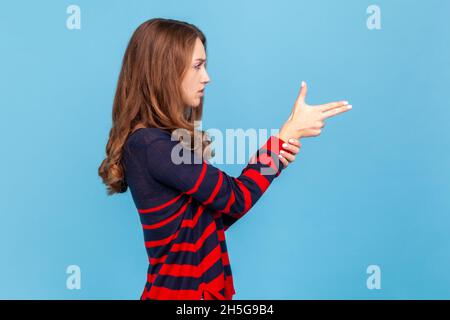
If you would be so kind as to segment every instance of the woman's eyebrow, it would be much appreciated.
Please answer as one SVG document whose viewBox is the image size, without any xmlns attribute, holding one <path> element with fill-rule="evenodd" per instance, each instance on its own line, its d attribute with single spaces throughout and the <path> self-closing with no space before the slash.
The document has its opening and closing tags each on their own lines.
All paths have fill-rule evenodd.
<svg viewBox="0 0 450 320">
<path fill-rule="evenodd" d="M 207 60 L 205 59 L 199 58 L 194 61 L 200 61 L 204 62 Z"/>
</svg>

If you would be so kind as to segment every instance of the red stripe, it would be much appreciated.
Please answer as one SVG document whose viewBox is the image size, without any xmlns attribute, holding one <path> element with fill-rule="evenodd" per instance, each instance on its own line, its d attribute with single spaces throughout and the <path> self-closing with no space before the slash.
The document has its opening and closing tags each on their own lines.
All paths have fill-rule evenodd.
<svg viewBox="0 0 450 320">
<path fill-rule="evenodd" d="M 222 252 L 221 257 L 222 255 L 222 261 L 224 266 L 226 266 L 230 265 L 228 253 L 225 251 L 226 252 Z"/>
<path fill-rule="evenodd" d="M 152 299 L 159 300 L 157 299 L 164 300 L 200 300 L 201 296 L 201 291 L 195 290 L 174 290 L 162 287 L 157 287 L 159 286 L 152 285 L 151 289 L 147 292 L 146 297 Z"/>
<path fill-rule="evenodd" d="M 232 296 L 235 292 L 233 284 L 233 280 L 231 276 L 227 276 L 222 272 L 215 278 L 208 283 L 202 282 L 200 285 L 198 290 L 175 290 L 153 285 L 148 293 L 145 287 L 140 299 L 146 299 L 148 298 L 158 300 L 158 299 L 165 300 L 200 300 L 203 292 L 204 300 L 231 300 Z M 220 290 L 225 290 L 225 295 L 220 294 Z"/>
<path fill-rule="evenodd" d="M 144 288 L 141 294 L 140 299 L 141 300 L 146 300 L 147 296 L 147 291 L 145 285 Z"/>
<path fill-rule="evenodd" d="M 200 285 L 198 290 L 175 290 L 153 285 L 148 293 L 145 287 L 140 299 L 146 299 L 148 298 L 158 300 L 158 299 L 165 300 L 200 300 L 203 291 L 204 299 L 207 300 L 232 300 L 232 297 L 235 293 L 232 276 L 227 276 L 222 272 L 215 278 L 208 283 L 202 282 Z M 220 294 L 220 290 L 225 290 L 225 295 Z"/>
<path fill-rule="evenodd" d="M 252 204 L 251 198 L 251 194 L 247 187 L 241 181 L 236 178 L 232 178 L 235 180 L 244 196 L 244 209 L 242 213 L 246 213 L 250 208 Z"/>
<path fill-rule="evenodd" d="M 209 282 L 201 285 L 203 286 L 200 287 L 203 287 L 205 300 L 225 300 L 225 298 L 220 292 L 225 286 L 225 277 L 223 272 L 221 272 L 218 276 Z"/>
<path fill-rule="evenodd" d="M 169 243 L 178 236 L 178 235 L 180 231 L 179 229 L 177 232 L 171 235 L 170 236 L 160 240 L 151 241 L 147 241 L 145 242 L 145 246 L 146 248 L 150 248 L 164 245 Z"/>
<path fill-rule="evenodd" d="M 166 260 L 168 256 L 167 253 L 166 255 L 156 258 L 149 258 L 149 262 L 152 266 L 157 264 L 160 263 L 164 263 Z"/>
<path fill-rule="evenodd" d="M 203 161 L 203 164 L 201 173 L 199 177 L 196 182 L 196 183 L 192 189 L 184 193 L 189 194 L 191 194 L 197 191 L 206 173 L 207 166 L 205 161 Z"/>
<path fill-rule="evenodd" d="M 219 177 L 215 187 L 210 197 L 204 203 L 204 205 L 208 205 L 209 204 L 213 201 L 220 189 L 222 185 L 223 177 L 222 171 L 218 170 Z"/>
<path fill-rule="evenodd" d="M 233 283 L 233 279 L 231 275 L 225 277 L 225 299 L 230 300 L 232 299 L 232 295 L 236 294 L 235 293 L 235 289 Z"/>
<path fill-rule="evenodd" d="M 181 228 L 193 228 L 195 227 L 197 223 L 202 212 L 204 211 L 205 207 L 199 206 L 197 210 L 196 214 L 193 219 L 184 219 L 182 222 L 181 227 L 177 232 L 163 239 L 150 241 L 146 241 L 145 244 L 146 247 L 154 247 L 159 246 L 170 243 L 173 239 L 177 237 L 179 233 Z M 145 230 L 146 229 L 150 229 L 148 225 L 143 225 Z"/>
<path fill-rule="evenodd" d="M 154 212 L 162 209 L 172 204 L 178 200 L 183 194 L 180 194 L 180 195 L 169 201 L 163 204 L 156 207 L 151 208 L 147 209 L 138 209 L 138 212 L 141 213 L 145 213 Z"/>
<path fill-rule="evenodd" d="M 257 161 L 268 166 L 274 170 L 277 174 L 280 169 L 279 166 L 281 166 L 282 165 L 280 161 L 278 161 L 278 167 L 277 164 L 276 164 L 274 159 L 266 153 L 263 153 L 258 156 L 258 160 Z"/>
<path fill-rule="evenodd" d="M 207 237 L 211 235 L 216 229 L 213 221 L 204 231 L 202 236 L 199 239 L 196 244 L 188 243 L 184 243 L 174 244 L 170 251 L 171 252 L 188 251 L 195 252 L 199 250 L 202 246 Z M 170 243 L 174 239 L 176 239 L 180 231 L 179 229 L 177 232 L 166 238 L 160 240 L 150 241 L 145 242 L 145 247 L 149 248 L 151 247 L 155 247 Z M 182 228 L 194 228 L 198 220 L 199 215 L 197 215 L 196 221 L 192 220 L 184 220 L 182 224 Z M 149 260 L 150 264 L 155 265 L 165 261 L 168 255 L 164 255 L 164 256 L 156 258 L 150 258 Z M 205 207 L 199 207 L 197 212 L 201 213 Z M 221 238 L 219 232 L 219 241 Z"/>
<path fill-rule="evenodd" d="M 142 224 L 143 228 L 146 229 L 155 229 L 163 226 L 169 223 L 175 219 L 179 216 L 186 210 L 187 206 L 191 203 L 192 199 L 192 197 L 189 198 L 189 199 L 183 206 L 180 210 L 166 219 L 157 223 L 149 225 Z"/>
<path fill-rule="evenodd" d="M 261 149 L 266 149 L 277 156 L 279 155 L 281 150 L 283 150 L 292 154 L 292 153 L 282 147 L 282 144 L 286 142 L 285 141 L 277 137 L 272 135 L 263 146 Z M 283 166 L 282 161 L 278 161 L 278 166 L 277 164 L 273 158 L 269 156 L 265 153 L 261 152 L 260 156 L 258 157 L 257 161 L 270 166 L 275 172 L 275 175 L 278 177 L 281 171 L 281 166 Z"/>
<path fill-rule="evenodd" d="M 198 239 L 196 243 L 177 243 L 172 246 L 171 251 L 171 252 L 188 251 L 193 252 L 197 252 L 203 245 L 205 241 L 216 229 L 216 225 L 215 221 L 212 221 L 208 227 L 204 229 L 202 236 Z"/>
<path fill-rule="evenodd" d="M 230 197 L 224 210 L 222 211 L 225 213 L 229 213 L 230 211 L 231 205 L 234 203 L 235 199 L 234 191 L 232 189 L 231 192 Z"/>
<path fill-rule="evenodd" d="M 195 215 L 193 219 L 192 220 L 188 219 L 183 220 L 182 223 L 181 228 L 194 228 L 196 225 L 200 217 L 202 212 L 204 211 L 205 207 L 201 206 L 199 206 Z M 166 238 L 161 240 L 151 241 L 145 242 L 146 247 L 151 247 L 158 246 L 162 244 L 168 243 L 172 240 L 177 237 L 180 230 L 179 229 L 176 233 Z M 164 256 L 156 258 L 149 258 L 149 261 L 151 265 L 155 265 L 159 263 L 163 263 L 166 259 L 168 255 L 164 255 Z"/>
<path fill-rule="evenodd" d="M 265 148 L 270 151 L 277 154 L 277 155 L 281 154 L 279 152 L 280 150 L 284 150 L 286 151 L 282 146 L 283 143 L 285 143 L 285 141 L 272 135 L 272 137 L 271 135 L 265 144 L 264 144 L 262 148 Z"/>
<path fill-rule="evenodd" d="M 193 218 L 191 219 L 185 219 L 182 221 L 181 228 L 191 228 L 193 229 L 196 225 L 201 215 L 205 208 L 205 207 L 200 205 L 197 209 L 197 210 Z"/>
<path fill-rule="evenodd" d="M 152 283 L 153 283 L 158 274 L 147 274 L 147 282 Z"/>
<path fill-rule="evenodd" d="M 218 237 L 219 241 L 225 241 L 225 234 L 223 229 L 219 229 L 221 230 L 218 230 Z"/>
<path fill-rule="evenodd" d="M 159 274 L 163 275 L 167 275 L 179 277 L 194 277 L 198 278 L 202 276 L 204 272 L 208 269 L 221 258 L 221 251 L 220 244 L 218 244 L 215 249 L 204 258 L 199 265 L 179 264 L 164 264 L 161 268 Z"/>
<path fill-rule="evenodd" d="M 226 300 L 224 296 L 219 292 L 215 291 L 206 290 L 203 292 L 204 298 L 204 300 Z"/>
<path fill-rule="evenodd" d="M 206 228 L 204 233 L 202 237 L 198 240 L 197 244 L 203 243 L 206 238 L 212 233 L 209 229 L 213 229 L 214 232 L 215 228 L 209 228 L 212 226 L 214 227 L 215 222 L 213 222 Z M 150 258 L 150 263 L 153 265 L 163 262 L 166 260 L 168 255 L 166 255 L 159 258 L 151 259 Z M 166 264 L 169 266 L 187 266 L 191 267 L 191 265 L 184 265 L 170 264 Z M 177 251 L 173 248 L 177 246 L 175 245 L 171 249 L 170 253 L 171 252 Z M 223 253 L 221 253 L 221 257 L 223 261 L 224 260 Z M 195 270 L 191 272 L 199 272 L 199 270 Z M 220 247 L 220 243 L 219 245 L 213 251 Z M 199 267 L 197 266 L 193 266 L 198 269 Z M 228 261 L 228 257 L 226 257 L 226 261 Z M 162 269 L 166 266 L 164 266 L 160 269 Z M 190 251 L 188 250 L 182 250 L 185 251 Z M 229 261 L 228 263 L 225 264 L 229 264 Z M 201 246 L 202 245 L 198 246 L 201 247 Z M 222 233 L 223 235 L 223 230 Z"/>
<path fill-rule="evenodd" d="M 268 180 L 262 175 L 261 175 L 259 171 L 254 169 L 249 169 L 245 171 L 243 175 L 249 178 L 255 182 L 263 193 L 266 191 L 270 184 Z"/>
</svg>

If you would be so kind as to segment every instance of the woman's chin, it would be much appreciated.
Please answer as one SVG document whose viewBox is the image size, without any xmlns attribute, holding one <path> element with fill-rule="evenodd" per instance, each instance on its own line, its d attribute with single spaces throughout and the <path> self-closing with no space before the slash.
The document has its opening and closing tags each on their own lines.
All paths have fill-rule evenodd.
<svg viewBox="0 0 450 320">
<path fill-rule="evenodd" d="M 202 101 L 202 98 L 198 98 L 192 105 L 193 108 L 196 108 L 200 106 Z"/>
</svg>

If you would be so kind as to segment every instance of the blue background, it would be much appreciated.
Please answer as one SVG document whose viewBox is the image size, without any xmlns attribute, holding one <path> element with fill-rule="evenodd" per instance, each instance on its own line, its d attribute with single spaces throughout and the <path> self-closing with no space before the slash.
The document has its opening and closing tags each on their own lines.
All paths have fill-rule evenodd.
<svg viewBox="0 0 450 320">
<path fill-rule="evenodd" d="M 0 162 L 2 181 L 0 188 L 0 299 L 138 299 L 146 279 L 147 261 L 139 219 L 129 192 L 109 197 L 96 171 L 103 158 L 111 120 L 112 101 L 123 54 L 131 34 L 140 23 L 155 17 L 180 19 L 197 25 L 208 37 L 208 70 L 212 80 L 206 91 L 203 128 L 279 128 L 288 117 L 302 80 L 309 84 L 308 104 L 318 104 L 347 98 L 353 105 L 352 111 L 328 120 L 321 136 L 302 140 L 303 146 L 296 162 L 287 168 L 250 212 L 227 232 L 228 246 L 237 294 L 234 299 L 450 299 L 450 104 L 447 93 L 450 80 L 450 44 L 449 1 L 366 1 L 360 0 L 330 1 L 13 1 L 3 2 L 0 10 L 1 58 L 0 87 L 1 92 L 0 137 L 2 148 Z M 81 30 L 66 29 L 67 8 L 71 3 L 81 7 Z M 380 5 L 382 30 L 368 30 L 366 8 L 372 4 Z M 381 290 L 368 290 L 366 267 L 374 264 L 381 267 Z M 73 264 L 81 267 L 81 290 L 68 290 L 66 268 Z M 238 176 L 244 165 L 216 165 L 232 176 Z"/>
</svg>

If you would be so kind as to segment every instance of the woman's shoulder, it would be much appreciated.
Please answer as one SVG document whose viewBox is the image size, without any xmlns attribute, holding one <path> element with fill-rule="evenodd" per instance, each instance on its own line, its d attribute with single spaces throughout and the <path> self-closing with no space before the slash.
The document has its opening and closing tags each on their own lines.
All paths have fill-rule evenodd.
<svg viewBox="0 0 450 320">
<path fill-rule="evenodd" d="M 147 145 L 153 141 L 161 139 L 170 141 L 171 137 L 171 133 L 161 128 L 149 127 L 145 127 L 143 128 L 139 128 L 134 131 L 129 135 L 127 139 L 126 144 L 130 146 L 138 146 Z"/>
</svg>

